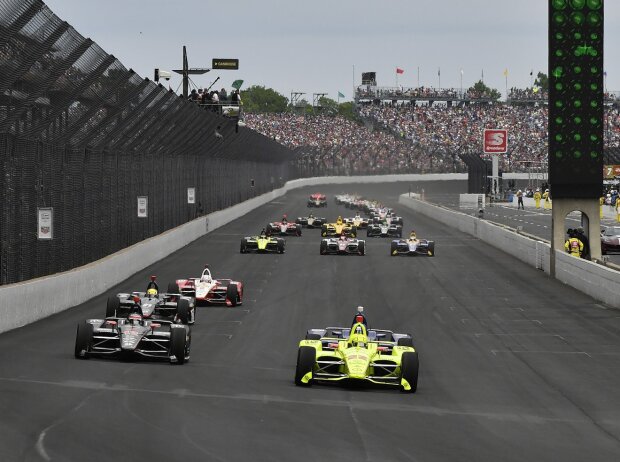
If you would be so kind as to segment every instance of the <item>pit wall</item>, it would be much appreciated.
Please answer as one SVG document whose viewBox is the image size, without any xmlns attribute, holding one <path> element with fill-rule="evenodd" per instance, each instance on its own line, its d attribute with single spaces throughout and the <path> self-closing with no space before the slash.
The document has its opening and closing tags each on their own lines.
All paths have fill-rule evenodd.
<svg viewBox="0 0 620 462">
<path fill-rule="evenodd" d="M 207 215 L 126 248 L 102 259 L 72 270 L 15 284 L 0 286 L 0 333 L 23 326 L 82 303 L 104 292 L 130 276 L 160 260 L 208 233 L 287 193 L 291 190 L 307 186 L 334 184 L 369 183 L 395 182 L 399 181 L 414 182 L 467 180 L 467 174 L 410 174 L 404 175 L 363 176 L 351 177 L 321 177 L 295 180 L 287 182 L 283 187 L 228 208 Z"/>
<path fill-rule="evenodd" d="M 477 238 L 548 274 L 550 273 L 550 244 L 515 232 L 509 228 L 469 215 L 425 202 L 412 197 L 407 194 L 402 194 L 399 199 L 399 203 L 415 211 Z M 556 252 L 556 278 L 562 282 L 590 296 L 596 300 L 620 309 L 620 272 L 605 267 L 589 261 L 576 258 L 562 252 Z"/>
</svg>

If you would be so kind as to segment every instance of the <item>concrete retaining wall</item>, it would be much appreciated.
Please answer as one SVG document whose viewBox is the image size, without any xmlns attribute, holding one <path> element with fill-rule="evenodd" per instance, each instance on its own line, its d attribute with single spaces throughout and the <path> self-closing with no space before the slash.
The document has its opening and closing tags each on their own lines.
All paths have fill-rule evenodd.
<svg viewBox="0 0 620 462">
<path fill-rule="evenodd" d="M 411 198 L 406 194 L 400 196 L 399 203 L 449 226 L 476 237 L 528 264 L 549 273 L 550 247 L 548 243 L 519 234 L 508 228 L 456 211 Z M 605 267 L 592 262 L 576 258 L 562 252 L 556 252 L 556 278 L 564 283 L 573 287 L 604 303 L 620 309 L 620 272 Z"/>
<path fill-rule="evenodd" d="M 467 174 L 409 174 L 397 175 L 346 177 L 325 177 L 294 180 L 286 183 L 283 187 L 223 210 L 199 218 L 155 237 L 148 239 L 88 265 L 54 275 L 0 287 L 0 332 L 20 327 L 66 309 L 80 304 L 103 292 L 137 272 L 174 252 L 209 232 L 214 230 L 293 189 L 307 186 L 331 184 L 374 183 L 405 181 L 411 182 L 426 181 L 443 181 L 466 180 Z"/>
</svg>

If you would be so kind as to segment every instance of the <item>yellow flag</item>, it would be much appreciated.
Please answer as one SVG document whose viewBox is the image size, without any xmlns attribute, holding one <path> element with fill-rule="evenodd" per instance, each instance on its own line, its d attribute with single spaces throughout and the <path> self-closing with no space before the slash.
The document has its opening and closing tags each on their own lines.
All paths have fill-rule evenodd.
<svg viewBox="0 0 620 462">
<path fill-rule="evenodd" d="M 508 75 L 508 70 L 507 67 L 503 73 L 503 75 L 507 77 Z"/>
</svg>

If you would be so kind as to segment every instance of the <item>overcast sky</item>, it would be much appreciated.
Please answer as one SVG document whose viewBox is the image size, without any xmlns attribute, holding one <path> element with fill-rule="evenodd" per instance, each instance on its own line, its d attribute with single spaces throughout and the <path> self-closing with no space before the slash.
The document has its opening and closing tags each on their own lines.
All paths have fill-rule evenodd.
<svg viewBox="0 0 620 462">
<path fill-rule="evenodd" d="M 359 86 L 362 71 L 376 71 L 379 86 L 394 86 L 396 66 L 405 70 L 398 81 L 401 86 L 416 86 L 420 67 L 420 85 L 439 86 L 437 69 L 441 68 L 441 87 L 460 87 L 460 69 L 464 70 L 462 86 L 467 87 L 479 79 L 483 70 L 485 83 L 505 92 L 504 69 L 508 69 L 508 87 L 530 87 L 530 70 L 547 72 L 547 0 L 303 0 L 238 0 L 231 2 L 212 2 L 205 0 L 44 0 L 51 9 L 83 35 L 90 38 L 142 76 L 152 78 L 153 68 L 172 69 L 181 67 L 182 45 L 188 46 L 189 67 L 211 67 L 211 58 L 239 58 L 239 71 L 215 71 L 192 78 L 198 87 L 208 87 L 217 76 L 221 78 L 214 87 L 228 87 L 235 79 L 244 79 L 244 87 L 255 84 L 270 86 L 289 98 L 292 90 L 306 92 L 310 101 L 313 93 L 324 92 L 336 100 L 338 90 L 351 99 L 354 67 L 355 83 Z M 620 91 L 620 8 L 620 0 L 605 1 L 605 67 L 608 73 L 607 89 Z M 175 91 L 182 80 L 176 75 L 170 82 Z"/>
</svg>

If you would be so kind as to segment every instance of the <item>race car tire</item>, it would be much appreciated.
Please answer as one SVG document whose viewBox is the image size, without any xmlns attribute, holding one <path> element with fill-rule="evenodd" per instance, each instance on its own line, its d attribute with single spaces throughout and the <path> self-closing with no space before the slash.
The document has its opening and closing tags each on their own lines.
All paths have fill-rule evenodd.
<svg viewBox="0 0 620 462">
<path fill-rule="evenodd" d="M 302 226 L 299 224 L 297 224 L 296 229 L 296 233 L 294 233 L 298 236 L 301 236 L 302 234 Z"/>
<path fill-rule="evenodd" d="M 326 237 L 327 235 L 327 225 L 325 224 L 324 223 L 321 227 L 321 235 L 322 237 Z"/>
<path fill-rule="evenodd" d="M 109 317 L 116 317 L 120 307 L 120 301 L 118 297 L 114 296 L 115 297 L 108 297 L 107 301 L 106 312 L 106 318 Z"/>
<path fill-rule="evenodd" d="M 399 346 L 414 347 L 413 343 L 413 339 L 410 337 L 402 337 L 398 339 L 397 344 Z"/>
<path fill-rule="evenodd" d="M 170 334 L 170 349 L 169 354 L 176 357 L 176 364 L 181 365 L 185 363 L 186 351 L 186 333 L 185 329 L 179 328 L 172 328 Z M 175 364 L 171 359 L 171 364 Z"/>
<path fill-rule="evenodd" d="M 307 373 L 312 371 L 316 362 L 316 352 L 315 348 L 306 346 L 299 347 L 295 376 L 295 384 L 298 386 L 311 386 L 311 381 L 306 384 L 302 382 L 302 379 Z"/>
<path fill-rule="evenodd" d="M 357 229 L 356 227 L 352 227 L 350 232 L 350 236 L 353 238 L 356 238 L 357 236 Z"/>
<path fill-rule="evenodd" d="M 240 242 L 240 253 L 243 254 L 247 252 L 246 247 L 246 240 L 244 239 L 243 238 Z"/>
<path fill-rule="evenodd" d="M 415 352 L 406 352 L 402 354 L 401 361 L 401 378 L 404 378 L 408 382 L 411 387 L 410 390 L 405 390 L 401 387 L 401 391 L 407 393 L 415 393 L 417 389 L 418 378 L 419 364 L 418 354 Z"/>
<path fill-rule="evenodd" d="M 320 334 L 312 333 L 307 333 L 305 337 L 306 340 L 319 340 L 321 339 L 321 335 Z"/>
<path fill-rule="evenodd" d="M 391 256 L 397 256 L 398 254 L 398 250 L 397 252 L 398 245 L 396 242 L 392 242 L 391 244 L 390 253 Z"/>
<path fill-rule="evenodd" d="M 320 245 L 320 253 L 321 255 L 325 255 L 327 252 L 327 243 L 323 241 L 322 241 Z"/>
<path fill-rule="evenodd" d="M 428 255 L 434 257 L 435 255 L 435 243 L 434 241 L 430 241 L 428 244 L 428 251 L 431 253 Z"/>
<path fill-rule="evenodd" d="M 277 251 L 279 254 L 283 254 L 285 251 L 285 241 L 282 239 L 278 239 L 277 244 Z"/>
<path fill-rule="evenodd" d="M 358 252 L 360 256 L 364 256 L 365 254 L 365 242 L 358 242 Z"/>
<path fill-rule="evenodd" d="M 168 282 L 167 293 L 176 294 L 180 294 L 181 292 L 179 286 L 176 282 L 174 283 L 170 282 L 169 284 Z"/>
<path fill-rule="evenodd" d="M 89 349 L 92 344 L 93 334 L 93 326 L 85 321 L 78 324 L 77 329 L 75 347 L 75 357 L 79 359 L 87 359 L 89 356 Z M 84 356 L 79 355 L 82 351 L 86 351 L 85 352 Z"/>
<path fill-rule="evenodd" d="M 189 301 L 185 299 L 179 299 L 177 303 L 177 314 L 179 321 L 183 324 L 188 325 L 190 315 L 189 311 L 190 311 Z"/>
<path fill-rule="evenodd" d="M 238 286 L 235 284 L 229 284 L 227 287 L 227 293 L 226 297 L 230 302 L 232 307 L 237 306 L 237 305 L 240 301 Z"/>
</svg>

